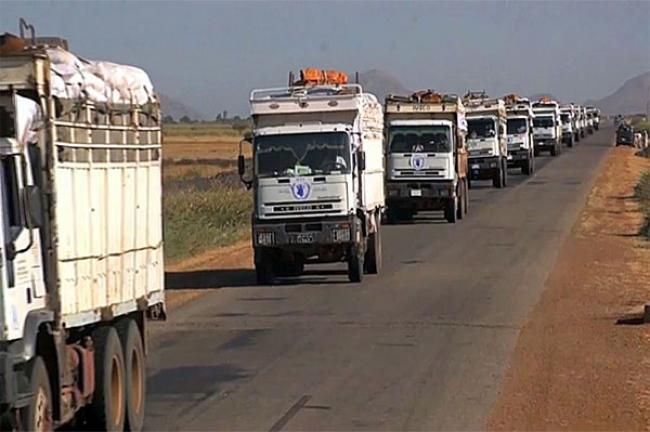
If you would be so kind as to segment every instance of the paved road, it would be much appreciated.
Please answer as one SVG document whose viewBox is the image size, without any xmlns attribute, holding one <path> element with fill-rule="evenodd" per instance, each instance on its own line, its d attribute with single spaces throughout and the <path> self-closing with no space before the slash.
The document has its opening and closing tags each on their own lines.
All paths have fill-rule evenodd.
<svg viewBox="0 0 650 432">
<path fill-rule="evenodd" d="M 612 129 L 603 130 L 583 141 L 557 158 L 540 157 L 536 175 L 529 179 L 512 174 L 509 188 L 499 191 L 480 181 L 471 192 L 470 216 L 456 225 L 445 224 L 435 212 L 410 224 L 384 227 L 384 267 L 381 276 L 367 277 L 361 285 L 347 284 L 344 267 L 334 267 L 324 276 L 312 272 L 290 285 L 270 287 L 249 287 L 253 275 L 245 271 L 174 275 L 175 283 L 183 278 L 212 287 L 226 280 L 236 286 L 220 289 L 175 312 L 169 322 L 152 327 L 153 341 L 149 359 L 147 430 L 453 430 L 482 428 L 500 387 L 521 326 L 542 292 L 544 282 L 588 192 L 599 162 L 611 143 Z"/>
</svg>

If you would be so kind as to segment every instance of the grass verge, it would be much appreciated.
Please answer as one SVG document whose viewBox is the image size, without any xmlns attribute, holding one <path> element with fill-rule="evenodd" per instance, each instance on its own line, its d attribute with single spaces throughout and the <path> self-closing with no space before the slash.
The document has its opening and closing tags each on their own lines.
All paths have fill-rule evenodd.
<svg viewBox="0 0 650 432">
<path fill-rule="evenodd" d="M 635 195 L 638 200 L 645 215 L 645 221 L 641 229 L 641 235 L 645 236 L 646 238 L 650 239 L 650 171 L 646 171 L 642 176 L 639 182 L 635 188 Z"/>
<path fill-rule="evenodd" d="M 217 186 L 204 190 L 193 188 L 173 189 L 165 192 L 163 204 L 165 245 L 165 257 L 170 262 L 174 262 L 212 248 L 231 244 L 246 237 L 249 231 L 252 200 L 251 194 L 242 187 Z"/>
</svg>

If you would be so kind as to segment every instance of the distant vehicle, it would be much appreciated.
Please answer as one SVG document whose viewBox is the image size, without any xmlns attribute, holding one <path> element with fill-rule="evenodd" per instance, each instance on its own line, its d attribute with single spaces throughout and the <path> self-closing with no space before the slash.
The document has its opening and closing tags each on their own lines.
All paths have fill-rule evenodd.
<svg viewBox="0 0 650 432">
<path fill-rule="evenodd" d="M 534 115 L 533 124 L 533 135 L 536 157 L 543 151 L 549 151 L 552 156 L 558 156 L 561 152 L 561 134 L 562 128 L 560 107 L 557 102 L 549 99 L 545 99 L 533 103 L 533 111 Z"/>
<path fill-rule="evenodd" d="M 520 98 L 515 95 L 509 95 L 503 98 L 506 102 L 507 122 L 506 132 L 507 136 L 508 156 L 508 167 L 520 167 L 524 175 L 532 175 L 535 169 L 535 162 L 533 140 L 533 117 L 532 105 L 529 99 L 524 98 Z"/>
<path fill-rule="evenodd" d="M 577 129 L 577 110 L 575 110 L 573 105 L 565 105 L 561 107 L 562 136 L 562 140 L 568 147 L 572 147 L 576 141 L 576 135 L 580 135 L 576 133 Z"/>
<path fill-rule="evenodd" d="M 238 157 L 239 173 L 245 185 L 253 188 L 255 206 L 253 212 L 252 234 L 256 275 L 258 284 L 272 284 L 278 276 L 295 276 L 301 274 L 306 263 L 318 263 L 347 261 L 349 281 L 360 282 L 365 273 L 378 274 L 381 264 L 381 222 L 384 206 L 383 111 L 375 96 L 364 92 L 359 84 L 347 84 L 347 75 L 339 72 L 305 68 L 298 83 L 291 78 L 289 87 L 253 91 L 250 98 L 253 132 L 247 139 L 253 146 L 252 177 L 247 177 L 247 168 L 243 153 Z"/>
<path fill-rule="evenodd" d="M 90 430 L 142 430 L 146 398 L 145 324 L 148 318 L 164 319 L 164 287 L 161 191 L 161 112 L 148 77 L 140 68 L 79 59 L 62 46 L 42 45 L 33 37 L 13 38 L 18 49 L 3 49 L 0 58 L 0 234 L 0 428 L 5 417 L 13 423 L 10 429 L 47 431 L 82 419 Z M 75 71 L 62 77 L 58 71 Z M 82 81 L 66 82 L 68 76 Z"/>
<path fill-rule="evenodd" d="M 592 133 L 600 128 L 600 110 L 597 108 L 592 106 L 588 106 L 590 107 L 587 107 L 587 115 L 591 120 Z"/>
<path fill-rule="evenodd" d="M 502 99 L 489 98 L 485 92 L 468 92 L 464 97 L 463 102 L 467 110 L 468 135 L 467 139 L 469 154 L 470 176 L 471 180 L 491 179 L 495 188 L 504 188 L 507 184 L 507 176 L 508 154 L 506 134 L 507 117 L 505 103 Z"/>
<path fill-rule="evenodd" d="M 618 127 L 616 133 L 616 145 L 618 146 L 622 145 L 633 146 L 635 145 L 635 133 L 634 128 L 630 125 L 625 123 L 621 123 Z"/>
<path fill-rule="evenodd" d="M 420 210 L 443 210 L 446 220 L 451 223 L 463 218 L 468 209 L 469 180 L 468 175 L 468 159 L 465 141 L 467 130 L 464 105 L 457 95 L 443 95 L 428 90 L 407 96 L 388 95 L 385 102 L 386 130 L 385 150 L 387 157 L 387 211 L 389 221 L 410 217 Z"/>
</svg>

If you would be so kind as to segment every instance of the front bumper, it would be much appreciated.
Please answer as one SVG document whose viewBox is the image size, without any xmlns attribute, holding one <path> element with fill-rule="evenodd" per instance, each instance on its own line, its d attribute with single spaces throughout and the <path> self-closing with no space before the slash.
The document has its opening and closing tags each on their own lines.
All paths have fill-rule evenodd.
<svg viewBox="0 0 650 432">
<path fill-rule="evenodd" d="M 499 170 L 500 161 L 498 156 L 491 157 L 481 157 L 469 158 L 469 169 L 470 175 L 472 179 L 489 179 L 493 178 L 494 174 Z"/>
<path fill-rule="evenodd" d="M 508 164 L 511 166 L 516 166 L 530 159 L 530 151 L 525 148 L 521 148 L 514 150 L 508 150 Z"/>
<path fill-rule="evenodd" d="M 322 219 L 297 219 L 278 221 L 255 220 L 253 224 L 253 246 L 258 247 L 277 248 L 295 250 L 301 250 L 312 249 L 316 246 L 331 245 L 346 245 L 354 242 L 361 227 L 357 217 L 351 216 Z"/>
<path fill-rule="evenodd" d="M 389 207 L 395 205 L 402 207 L 406 206 L 422 210 L 434 210 L 438 209 L 446 202 L 456 196 L 456 189 L 453 181 L 450 180 L 446 181 L 431 181 L 427 182 L 419 181 L 388 181 L 387 188 L 386 199 Z"/>
<path fill-rule="evenodd" d="M 573 136 L 573 132 L 571 131 L 565 131 L 564 133 L 563 131 L 562 138 L 563 142 L 569 142 L 572 140 Z"/>
<path fill-rule="evenodd" d="M 534 144 L 535 148 L 540 149 L 549 149 L 554 148 L 557 144 L 555 139 L 553 138 L 534 138 Z"/>
</svg>

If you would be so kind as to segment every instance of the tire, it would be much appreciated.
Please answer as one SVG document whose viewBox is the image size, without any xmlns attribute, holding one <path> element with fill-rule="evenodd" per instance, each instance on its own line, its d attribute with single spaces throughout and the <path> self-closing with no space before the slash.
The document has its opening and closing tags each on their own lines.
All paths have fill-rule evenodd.
<svg viewBox="0 0 650 432">
<path fill-rule="evenodd" d="M 92 402 L 89 408 L 89 422 L 92 430 L 98 430 L 120 432 L 124 430 L 126 415 L 125 372 L 123 350 L 116 329 L 110 326 L 102 326 L 93 331 L 92 336 L 94 348 L 95 380 L 95 389 Z"/>
<path fill-rule="evenodd" d="M 48 373 L 42 357 L 36 356 L 27 364 L 27 370 L 29 381 L 30 391 L 33 395 L 30 399 L 29 404 L 21 410 L 22 423 L 27 431 L 49 432 L 53 430 L 52 401 L 52 396 Z"/>
<path fill-rule="evenodd" d="M 504 179 L 503 178 L 504 174 L 503 169 L 503 165 L 504 164 L 500 163 L 496 173 L 495 174 L 493 178 L 493 187 L 498 188 L 502 188 L 504 183 Z"/>
<path fill-rule="evenodd" d="M 468 173 L 465 178 L 466 178 L 467 184 L 467 190 L 472 189 L 472 183 L 471 178 Z"/>
<path fill-rule="evenodd" d="M 380 218 L 377 218 L 377 231 L 369 236 L 367 249 L 364 261 L 366 274 L 378 274 L 380 270 L 382 262 L 381 234 L 380 223 Z"/>
<path fill-rule="evenodd" d="M 445 217 L 448 223 L 457 223 L 458 205 L 458 199 L 451 199 L 446 202 L 444 211 Z"/>
<path fill-rule="evenodd" d="M 503 159 L 502 166 L 502 170 L 503 174 L 502 179 L 502 186 L 503 188 L 507 187 L 508 181 L 508 173 L 507 160 L 505 159 Z"/>
<path fill-rule="evenodd" d="M 465 207 L 464 205 L 465 210 L 465 214 L 468 214 L 469 208 L 469 187 L 468 180 L 466 177 L 463 182 L 464 186 L 464 195 Z"/>
<path fill-rule="evenodd" d="M 571 148 L 574 146 L 574 142 L 573 135 L 569 140 L 567 144 L 568 147 Z"/>
<path fill-rule="evenodd" d="M 540 152 L 538 148 L 534 148 L 534 156 L 538 157 L 540 154 Z"/>
<path fill-rule="evenodd" d="M 554 157 L 557 156 L 557 146 L 553 146 L 550 151 L 550 155 Z"/>
<path fill-rule="evenodd" d="M 255 265 L 256 281 L 258 285 L 272 285 L 274 281 L 274 273 L 272 260 L 270 258 L 262 249 L 255 249 Z"/>
<path fill-rule="evenodd" d="M 363 268 L 364 270 L 363 254 L 359 251 L 357 246 L 354 245 L 350 245 L 347 258 L 348 264 L 348 275 L 350 282 L 356 283 L 360 283 L 363 278 Z"/>
<path fill-rule="evenodd" d="M 126 406 L 126 420 L 125 429 L 131 431 L 139 431 L 143 430 L 145 412 L 146 392 L 146 367 L 143 343 L 140 331 L 135 321 L 130 318 L 119 323 L 117 327 L 118 333 L 123 349 L 123 355 L 125 360 Z"/>
<path fill-rule="evenodd" d="M 465 207 L 465 195 L 464 186 L 462 182 L 461 181 L 458 185 L 458 200 L 457 198 L 458 204 L 456 209 L 457 215 L 457 220 L 462 220 L 466 212 Z"/>
<path fill-rule="evenodd" d="M 529 155 L 528 159 L 524 161 L 523 165 L 522 166 L 522 174 L 529 176 L 532 174 L 533 166 L 532 167 L 533 162 L 532 157 Z"/>
</svg>

